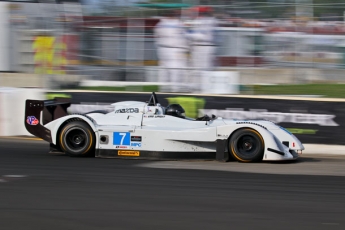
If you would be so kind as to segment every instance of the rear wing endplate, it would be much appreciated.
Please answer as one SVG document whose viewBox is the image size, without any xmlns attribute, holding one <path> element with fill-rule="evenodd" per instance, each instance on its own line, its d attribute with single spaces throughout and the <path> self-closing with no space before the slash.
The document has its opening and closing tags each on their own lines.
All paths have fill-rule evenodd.
<svg viewBox="0 0 345 230">
<path fill-rule="evenodd" d="M 71 105 L 70 98 L 56 98 L 52 100 L 29 100 L 31 99 L 26 100 L 25 114 L 24 121 L 27 131 L 37 137 L 41 138 L 46 141 L 52 144 L 51 134 L 50 130 L 43 126 L 54 120 L 64 116 L 68 114 L 66 109 Z"/>
</svg>

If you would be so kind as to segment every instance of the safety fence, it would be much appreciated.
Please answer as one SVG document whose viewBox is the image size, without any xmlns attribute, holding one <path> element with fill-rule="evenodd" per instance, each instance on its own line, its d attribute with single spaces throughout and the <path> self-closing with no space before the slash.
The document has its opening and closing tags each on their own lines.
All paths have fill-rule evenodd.
<svg viewBox="0 0 345 230">
<path fill-rule="evenodd" d="M 63 4 L 50 4 L 17 3 L 11 4 L 9 16 L 11 25 L 10 30 L 10 71 L 16 71 L 51 75 L 58 74 L 69 74 L 90 76 L 96 80 L 146 81 L 141 76 L 142 72 L 158 65 L 153 29 L 165 9 L 156 10 L 137 6 L 125 7 L 113 7 L 104 5 L 103 9 L 109 9 L 106 14 L 93 12 L 93 16 L 87 16 L 88 12 L 85 6 L 78 5 L 74 7 Z M 263 68 L 267 69 L 286 68 L 294 69 L 307 68 L 324 70 L 344 68 L 345 59 L 345 28 L 340 18 L 324 17 L 316 12 L 312 12 L 313 6 L 309 1 L 299 5 L 291 4 L 251 5 L 251 14 L 247 11 L 248 6 L 238 3 L 226 5 L 213 5 L 215 16 L 219 21 L 219 26 L 216 31 L 217 42 L 216 63 L 217 68 Z M 182 13 L 182 18 L 187 25 L 191 16 L 186 13 Z M 288 77 L 294 78 L 295 74 L 291 70 Z M 326 5 L 335 8 L 344 6 L 343 5 Z M 270 12 L 271 17 L 264 17 L 265 13 Z M 274 15 L 282 12 L 280 18 Z M 272 80 L 277 76 L 271 75 Z"/>
</svg>

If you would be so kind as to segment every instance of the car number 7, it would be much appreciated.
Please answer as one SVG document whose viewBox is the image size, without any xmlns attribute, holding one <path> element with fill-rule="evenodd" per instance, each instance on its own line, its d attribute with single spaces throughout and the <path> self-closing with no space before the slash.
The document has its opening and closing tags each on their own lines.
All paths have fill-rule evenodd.
<svg viewBox="0 0 345 230">
<path fill-rule="evenodd" d="M 128 132 L 114 132 L 113 135 L 113 144 L 119 146 L 129 146 L 131 141 L 130 140 L 130 133 Z"/>
<path fill-rule="evenodd" d="M 121 137 L 120 145 L 123 145 L 124 138 L 125 138 L 127 133 L 119 133 L 119 134 Z"/>
</svg>

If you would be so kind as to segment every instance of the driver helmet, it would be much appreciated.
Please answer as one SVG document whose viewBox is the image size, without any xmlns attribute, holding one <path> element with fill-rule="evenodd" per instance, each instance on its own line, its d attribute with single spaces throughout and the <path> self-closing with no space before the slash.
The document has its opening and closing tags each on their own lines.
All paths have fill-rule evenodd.
<svg viewBox="0 0 345 230">
<path fill-rule="evenodd" d="M 177 104 L 171 104 L 166 107 L 165 114 L 168 115 L 174 116 L 177 117 L 183 118 L 187 117 L 185 115 L 185 111 L 181 105 Z"/>
</svg>

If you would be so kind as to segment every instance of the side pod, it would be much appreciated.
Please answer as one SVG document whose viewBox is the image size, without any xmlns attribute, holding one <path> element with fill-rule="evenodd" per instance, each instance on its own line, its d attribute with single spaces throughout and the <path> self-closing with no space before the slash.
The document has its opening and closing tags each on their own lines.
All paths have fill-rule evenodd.
<svg viewBox="0 0 345 230">
<path fill-rule="evenodd" d="M 27 131 L 37 137 L 41 138 L 47 142 L 52 143 L 51 133 L 49 129 L 43 126 L 51 121 L 64 116 L 67 115 L 67 109 L 70 105 L 70 99 L 66 98 L 56 98 L 52 100 L 29 100 L 31 99 L 26 100 L 24 123 Z"/>
</svg>

